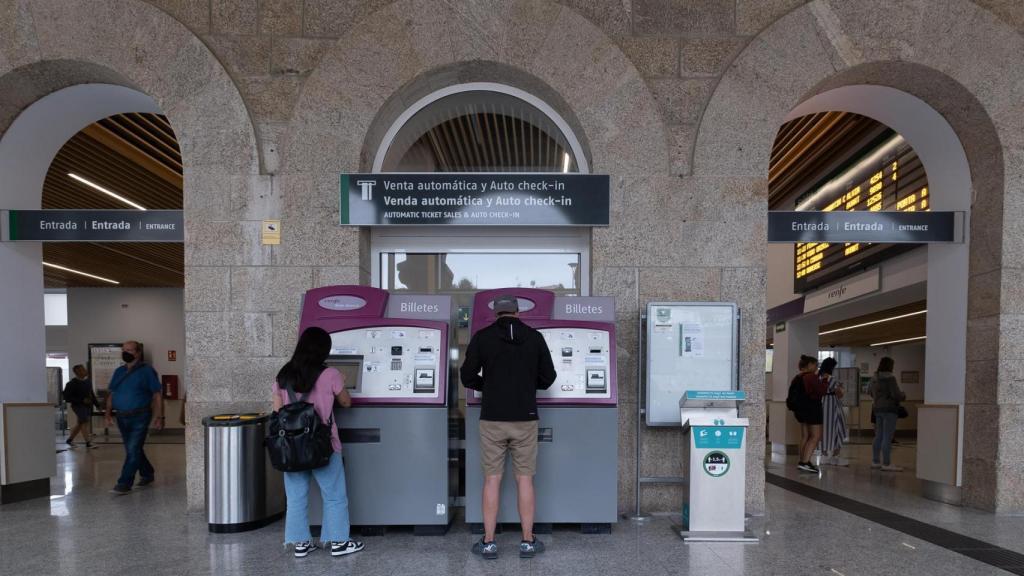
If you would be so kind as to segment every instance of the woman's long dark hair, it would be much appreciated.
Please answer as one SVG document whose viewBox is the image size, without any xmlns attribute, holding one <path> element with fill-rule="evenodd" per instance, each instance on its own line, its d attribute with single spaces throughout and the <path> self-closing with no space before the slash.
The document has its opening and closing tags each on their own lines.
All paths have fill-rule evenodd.
<svg viewBox="0 0 1024 576">
<path fill-rule="evenodd" d="M 829 357 L 822 361 L 819 367 L 819 374 L 826 374 L 832 375 L 837 364 L 837 362 L 833 357 Z"/>
<path fill-rule="evenodd" d="M 894 362 L 892 358 L 888 357 L 883 357 L 880 361 L 876 372 L 884 372 L 891 373 L 894 369 Z"/>
<path fill-rule="evenodd" d="M 324 363 L 330 354 L 331 346 L 331 337 L 326 331 L 318 327 L 310 327 L 303 331 L 299 338 L 291 359 L 281 368 L 277 375 L 278 386 L 283 390 L 290 386 L 297 393 L 306 393 L 312 390 L 318 377 L 324 368 Z"/>
</svg>

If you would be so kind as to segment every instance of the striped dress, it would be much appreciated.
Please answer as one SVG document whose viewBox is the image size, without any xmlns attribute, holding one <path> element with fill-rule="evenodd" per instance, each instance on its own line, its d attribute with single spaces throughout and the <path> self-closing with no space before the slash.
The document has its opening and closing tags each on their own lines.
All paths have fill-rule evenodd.
<svg viewBox="0 0 1024 576">
<path fill-rule="evenodd" d="M 842 401 L 836 394 L 836 389 L 842 385 L 834 376 L 829 382 L 826 394 L 822 399 L 823 407 L 823 434 L 821 442 L 823 455 L 831 455 L 841 448 L 847 439 L 847 424 Z"/>
</svg>

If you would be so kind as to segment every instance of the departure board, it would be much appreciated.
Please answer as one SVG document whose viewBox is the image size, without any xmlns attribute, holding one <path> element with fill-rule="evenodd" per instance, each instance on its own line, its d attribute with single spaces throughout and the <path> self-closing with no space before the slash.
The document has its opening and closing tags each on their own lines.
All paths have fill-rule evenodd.
<svg viewBox="0 0 1024 576">
<path fill-rule="evenodd" d="M 822 186 L 803 197 L 797 204 L 797 210 L 818 211 L 930 211 L 930 201 L 927 178 L 919 158 L 902 137 L 896 135 L 869 151 Z M 796 245 L 795 260 L 794 292 L 801 293 L 835 280 L 913 247 L 905 245 L 854 243 L 837 244 L 821 243 L 801 243 Z"/>
</svg>

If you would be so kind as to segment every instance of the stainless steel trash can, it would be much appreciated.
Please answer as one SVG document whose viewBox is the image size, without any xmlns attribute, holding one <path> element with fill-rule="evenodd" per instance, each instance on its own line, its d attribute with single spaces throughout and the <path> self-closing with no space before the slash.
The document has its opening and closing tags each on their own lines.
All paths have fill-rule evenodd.
<svg viewBox="0 0 1024 576">
<path fill-rule="evenodd" d="M 209 531 L 217 533 L 231 533 L 257 529 L 278 519 L 284 514 L 285 502 L 282 473 L 272 468 L 263 444 L 268 414 L 226 414 L 204 418 L 205 437 L 206 500 Z"/>
</svg>

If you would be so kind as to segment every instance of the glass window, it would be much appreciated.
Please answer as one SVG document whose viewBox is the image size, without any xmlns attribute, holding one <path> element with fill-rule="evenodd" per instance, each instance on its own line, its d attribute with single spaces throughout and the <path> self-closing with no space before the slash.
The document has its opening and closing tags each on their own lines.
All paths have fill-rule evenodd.
<svg viewBox="0 0 1024 576">
<path fill-rule="evenodd" d="M 526 101 L 506 93 L 483 90 L 471 90 L 457 93 L 438 99 L 412 115 L 391 141 L 385 156 L 381 171 L 388 172 L 579 172 L 577 161 L 565 136 L 553 120 L 539 109 Z"/>
<path fill-rule="evenodd" d="M 68 326 L 67 300 L 67 293 L 46 293 L 44 296 L 44 320 L 46 326 Z"/>
<path fill-rule="evenodd" d="M 398 292 L 458 294 L 463 292 L 472 293 L 479 290 L 507 287 L 526 287 L 550 290 L 562 295 L 579 295 L 580 254 L 566 253 L 547 254 L 527 253 L 463 253 L 429 254 L 386 253 L 381 255 L 381 288 Z"/>
<path fill-rule="evenodd" d="M 48 353 L 45 360 L 47 368 L 54 367 L 60 368 L 62 371 L 62 382 L 65 382 L 71 378 L 69 359 L 67 353 Z"/>
</svg>

